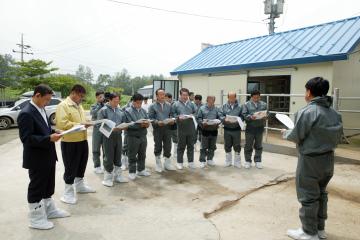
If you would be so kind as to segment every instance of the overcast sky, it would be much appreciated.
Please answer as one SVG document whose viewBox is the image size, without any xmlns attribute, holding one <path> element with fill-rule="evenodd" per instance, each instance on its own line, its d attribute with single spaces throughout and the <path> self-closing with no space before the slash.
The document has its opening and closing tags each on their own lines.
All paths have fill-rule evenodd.
<svg viewBox="0 0 360 240">
<path fill-rule="evenodd" d="M 79 64 L 89 66 L 95 74 L 104 73 L 112 74 L 125 68 L 133 75 L 163 74 L 168 77 L 170 71 L 199 52 L 202 42 L 218 44 L 267 34 L 266 17 L 263 12 L 263 0 L 223 0 L 219 1 L 195 0 L 123 0 L 127 2 L 172 10 L 247 21 L 224 21 L 157 11 L 118 4 L 107 0 L 0 0 L 0 54 L 12 53 L 12 49 L 16 49 L 16 43 L 20 43 L 20 34 L 24 33 L 24 43 L 32 46 L 33 56 L 27 55 L 24 59 L 38 58 L 48 61 L 53 61 L 53 66 L 60 68 L 59 73 L 74 73 Z M 277 32 L 360 15 L 360 0 L 285 0 L 284 14 L 276 20 Z M 12 54 L 16 59 L 20 59 L 20 54 Z"/>
</svg>

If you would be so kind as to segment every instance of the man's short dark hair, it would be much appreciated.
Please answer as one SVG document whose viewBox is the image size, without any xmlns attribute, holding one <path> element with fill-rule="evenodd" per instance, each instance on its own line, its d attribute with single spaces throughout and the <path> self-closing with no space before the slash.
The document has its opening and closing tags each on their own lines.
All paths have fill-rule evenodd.
<svg viewBox="0 0 360 240">
<path fill-rule="evenodd" d="M 186 92 L 190 95 L 189 89 L 185 88 L 181 88 L 180 91 L 180 95 L 184 92 Z"/>
<path fill-rule="evenodd" d="M 116 93 L 110 93 L 108 96 L 109 100 L 112 100 L 117 97 L 120 97 L 120 95 Z"/>
<path fill-rule="evenodd" d="M 189 92 L 189 95 L 194 95 L 194 92 Z"/>
<path fill-rule="evenodd" d="M 38 92 L 42 97 L 49 94 L 53 95 L 53 91 L 48 85 L 44 84 L 41 84 L 37 85 L 34 89 L 34 91 L 33 96 L 35 96 Z"/>
<path fill-rule="evenodd" d="M 104 94 L 104 91 L 100 90 L 96 91 L 95 95 L 96 97 L 102 94 Z"/>
<path fill-rule="evenodd" d="M 165 93 L 165 89 L 161 88 L 158 88 L 155 92 L 155 93 L 157 96 L 159 91 L 164 91 Z"/>
<path fill-rule="evenodd" d="M 201 101 L 202 100 L 202 96 L 198 94 L 197 96 L 196 94 L 194 99 L 197 100 Z"/>
<path fill-rule="evenodd" d="M 78 84 L 77 84 L 73 86 L 71 90 L 71 92 L 73 92 L 79 94 L 86 94 L 86 90 L 82 85 Z"/>
<path fill-rule="evenodd" d="M 315 97 L 322 96 L 326 96 L 329 90 L 329 81 L 321 77 L 316 77 L 311 79 L 306 83 L 305 88 L 310 91 L 311 94 Z"/>
<path fill-rule="evenodd" d="M 143 95 L 139 94 L 140 93 L 135 93 L 132 97 L 132 101 L 134 102 L 138 101 L 142 101 L 144 99 Z"/>
<path fill-rule="evenodd" d="M 259 90 L 253 90 L 250 94 L 251 98 L 253 96 L 259 95 L 260 97 L 260 93 L 261 94 Z"/>
<path fill-rule="evenodd" d="M 168 98 L 171 98 L 172 100 L 172 94 L 171 93 L 167 93 L 164 95 Z"/>
<path fill-rule="evenodd" d="M 148 97 L 143 97 L 143 100 L 148 100 L 150 98 Z"/>
</svg>

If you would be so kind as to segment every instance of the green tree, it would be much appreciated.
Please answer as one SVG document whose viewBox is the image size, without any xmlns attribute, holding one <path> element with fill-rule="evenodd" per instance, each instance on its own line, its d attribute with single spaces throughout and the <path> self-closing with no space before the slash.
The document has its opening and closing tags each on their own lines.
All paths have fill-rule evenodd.
<svg viewBox="0 0 360 240">
<path fill-rule="evenodd" d="M 10 54 L 1 55 L 0 53 L 0 84 L 7 86 L 11 86 L 10 87 L 18 85 L 18 78 L 14 75 L 15 61 Z"/>
<path fill-rule="evenodd" d="M 104 89 L 111 84 L 111 76 L 108 74 L 100 74 L 97 79 L 95 86 L 96 89 Z"/>
<path fill-rule="evenodd" d="M 93 81 L 93 77 L 94 79 L 93 73 L 90 67 L 81 65 L 79 65 L 78 69 L 75 74 L 79 79 L 87 83 L 91 84 Z"/>
<path fill-rule="evenodd" d="M 16 76 L 20 77 L 21 79 L 21 86 L 24 90 L 28 90 L 39 84 L 44 82 L 44 78 L 45 78 L 47 74 L 49 74 L 54 71 L 58 70 L 58 68 L 53 68 L 49 66 L 53 63 L 50 61 L 51 62 L 47 62 L 37 59 L 27 61 L 23 62 L 18 62 L 16 63 L 18 67 L 16 67 L 14 72 Z"/>
<path fill-rule="evenodd" d="M 19 62 L 15 63 L 19 66 L 17 69 L 18 74 L 22 77 L 28 78 L 32 78 L 36 77 L 39 78 L 43 78 L 44 76 L 45 75 L 57 70 L 59 69 L 57 68 L 52 68 L 49 66 L 53 63 L 51 62 L 53 61 L 47 62 L 37 59 L 32 59 L 32 60 L 21 62 Z"/>
<path fill-rule="evenodd" d="M 124 90 L 123 93 L 129 95 L 131 94 L 131 86 L 132 88 L 131 81 L 131 77 L 126 69 L 125 68 L 120 72 L 118 72 L 113 76 L 109 85 L 112 87 L 118 88 L 122 88 Z"/>
</svg>

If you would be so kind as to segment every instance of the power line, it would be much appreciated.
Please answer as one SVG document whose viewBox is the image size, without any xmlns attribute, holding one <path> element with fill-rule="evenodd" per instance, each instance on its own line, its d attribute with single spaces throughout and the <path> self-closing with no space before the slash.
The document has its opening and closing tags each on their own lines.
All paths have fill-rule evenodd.
<svg viewBox="0 0 360 240">
<path fill-rule="evenodd" d="M 21 62 L 25 61 L 24 60 L 23 56 L 25 55 L 23 54 L 34 55 L 32 54 L 34 53 L 25 51 L 28 50 L 32 47 L 29 45 L 25 45 L 23 39 L 23 32 L 21 35 L 21 43 L 19 44 L 15 44 L 19 46 L 20 50 L 21 51 L 17 51 L 13 49 L 12 51 L 15 53 L 20 53 L 21 55 Z"/>
<path fill-rule="evenodd" d="M 158 11 L 164 12 L 190 16 L 211 19 L 226 21 L 241 22 L 257 24 L 263 24 L 263 22 L 259 21 L 255 21 L 242 19 L 228 18 L 215 16 L 205 15 L 194 13 L 168 9 L 155 7 L 150 6 L 146 5 L 136 4 L 122 1 L 112 0 L 104 0 L 111 2 L 123 5 L 125 5 L 133 7 L 141 8 Z"/>
<path fill-rule="evenodd" d="M 283 36 L 284 32 L 280 32 L 282 33 L 278 33 L 278 34 L 288 45 L 294 49 L 296 49 L 296 50 L 304 52 L 308 54 L 312 54 L 318 56 L 323 56 L 323 55 L 313 52 L 300 48 L 292 44 L 288 39 Z"/>
</svg>

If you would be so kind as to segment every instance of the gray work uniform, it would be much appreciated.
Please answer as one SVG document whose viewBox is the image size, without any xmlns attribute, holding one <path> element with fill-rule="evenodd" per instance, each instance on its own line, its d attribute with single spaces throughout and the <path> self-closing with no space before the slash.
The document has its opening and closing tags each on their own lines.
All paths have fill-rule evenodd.
<svg viewBox="0 0 360 240">
<path fill-rule="evenodd" d="M 102 135 L 99 131 L 100 124 L 98 124 L 93 127 L 92 138 L 92 151 L 94 167 L 96 168 L 101 166 L 100 157 L 100 149 L 102 149 L 103 155 L 103 161 L 105 157 L 104 154 L 104 150 L 102 144 Z M 95 103 L 97 104 L 92 105 L 90 109 L 91 120 L 97 120 L 98 113 L 101 108 L 104 107 L 104 103 Z"/>
<path fill-rule="evenodd" d="M 200 141 L 201 143 L 201 138 L 202 134 L 201 133 L 201 128 L 199 124 L 198 126 L 195 133 L 194 138 L 194 143 L 195 145 L 197 141 Z M 196 111 L 195 116 L 198 116 L 198 113 L 201 107 L 205 105 L 202 103 L 201 103 L 198 105 L 194 103 L 196 108 Z"/>
<path fill-rule="evenodd" d="M 106 157 L 103 162 L 104 168 L 107 172 L 112 173 L 114 166 L 121 167 L 122 142 L 122 131 L 113 131 L 109 137 L 109 138 L 103 135 L 103 142 L 104 150 Z M 118 125 L 125 122 L 125 116 L 123 111 L 118 107 L 114 109 L 107 103 L 98 113 L 98 119 L 108 119 L 114 122 Z"/>
<path fill-rule="evenodd" d="M 129 167 L 129 173 L 136 173 L 136 169 L 139 173 L 140 172 L 145 169 L 146 150 L 147 146 L 147 128 L 142 128 L 140 124 L 135 124 L 128 127 L 127 132 L 128 149 Z M 141 119 L 148 119 L 148 116 L 145 110 L 141 108 L 137 110 L 133 105 L 125 110 L 126 122 L 135 122 Z"/>
<path fill-rule="evenodd" d="M 171 136 L 172 142 L 176 144 L 178 143 L 177 129 L 177 125 L 176 123 L 173 125 L 169 126 L 171 131 Z M 171 101 L 171 108 L 175 102 L 174 100 L 172 103 Z"/>
<path fill-rule="evenodd" d="M 206 162 L 206 160 L 213 160 L 215 149 L 216 151 L 216 144 L 218 132 L 218 125 L 209 125 L 205 128 L 202 121 L 206 119 L 210 120 L 219 119 L 221 118 L 221 113 L 220 111 L 216 106 L 210 107 L 206 104 L 201 107 L 200 108 L 197 115 L 197 120 L 200 127 L 202 136 L 201 135 L 201 140 L 200 159 L 199 157 L 200 162 Z"/>
<path fill-rule="evenodd" d="M 255 112 L 263 111 L 267 110 L 267 106 L 265 102 L 261 101 L 256 103 L 249 99 L 243 106 L 242 112 L 247 125 L 246 124 L 245 137 L 245 141 L 244 154 L 246 162 L 252 162 L 251 158 L 254 147 L 255 151 L 254 162 L 262 162 L 262 152 L 263 148 L 262 145 L 263 135 L 266 119 L 260 119 L 252 120 L 251 117 Z"/>
<path fill-rule="evenodd" d="M 298 199 L 302 206 L 299 212 L 303 230 L 310 235 L 316 235 L 319 230 L 324 230 L 327 217 L 327 204 L 328 198 L 326 188 L 334 172 L 334 150 L 341 139 L 343 128 L 341 115 L 332 108 L 332 98 L 328 96 L 318 97 L 311 100 L 307 106 L 297 112 L 295 116 L 295 127 L 291 130 L 287 130 L 284 134 L 284 138 L 296 143 L 299 154 L 296 175 L 296 187 Z"/>
<path fill-rule="evenodd" d="M 241 117 L 243 120 L 242 110 L 242 106 L 238 103 L 237 99 L 236 102 L 232 105 L 228 102 L 223 105 L 221 109 L 221 119 L 223 123 L 224 127 L 224 148 L 226 153 L 230 153 L 233 147 L 235 153 L 240 153 L 241 149 L 241 129 L 238 123 L 225 123 L 224 121 L 227 115 Z"/>
<path fill-rule="evenodd" d="M 128 151 L 127 142 L 128 142 L 127 139 L 127 130 L 124 130 L 124 137 L 122 149 L 122 154 L 126 156 L 128 155 L 127 149 Z M 130 100 L 123 108 L 122 106 L 122 111 L 124 111 L 125 113 L 126 108 L 130 107 L 132 102 Z"/>
<path fill-rule="evenodd" d="M 152 124 L 153 128 L 154 146 L 154 152 L 155 156 L 160 156 L 163 149 L 163 154 L 165 158 L 171 158 L 171 130 L 169 125 L 159 126 L 157 121 L 162 121 L 171 117 L 171 107 L 170 103 L 166 102 L 162 103 L 162 104 L 156 101 L 149 106 L 148 113 L 149 119 L 153 120 Z"/>
<path fill-rule="evenodd" d="M 187 149 L 187 154 L 188 162 L 194 162 L 194 137 L 195 127 L 193 121 L 190 117 L 189 119 L 181 120 L 177 119 L 177 134 L 178 138 L 177 161 L 179 163 L 183 163 L 183 157 L 186 147 Z M 196 109 L 195 104 L 189 101 L 185 103 L 178 101 L 173 104 L 172 109 L 172 113 L 175 118 L 181 115 L 192 115 L 196 113 Z"/>
</svg>

